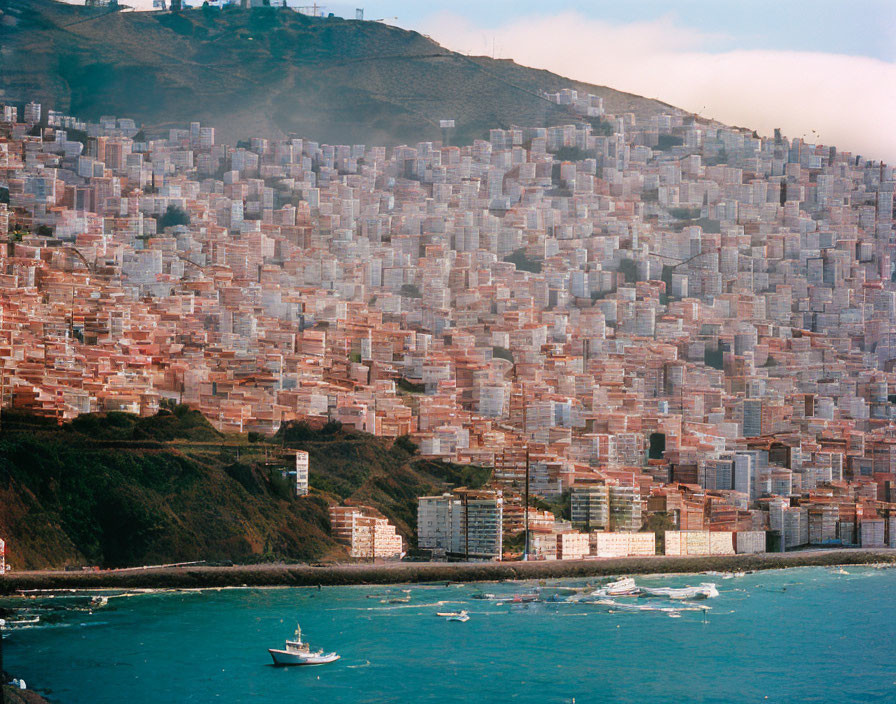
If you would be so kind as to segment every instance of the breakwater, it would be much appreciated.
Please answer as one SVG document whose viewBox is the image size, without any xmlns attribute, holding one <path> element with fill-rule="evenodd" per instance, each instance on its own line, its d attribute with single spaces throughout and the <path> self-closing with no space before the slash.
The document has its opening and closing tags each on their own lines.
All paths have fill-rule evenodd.
<svg viewBox="0 0 896 704">
<path fill-rule="evenodd" d="M 439 582 L 443 581 L 464 582 L 564 578 L 585 578 L 625 574 L 680 573 L 764 570 L 806 566 L 860 565 L 883 563 L 896 565 L 896 550 L 820 550 L 728 556 L 616 558 L 567 561 L 469 563 L 428 562 L 422 563 L 344 564 L 314 566 L 306 564 L 263 564 L 220 567 L 176 567 L 79 572 L 45 571 L 10 573 L 0 578 L 0 594 L 12 594 L 26 590 L 121 588 L 125 589 L 208 588 L 243 586 L 319 586 Z"/>
</svg>

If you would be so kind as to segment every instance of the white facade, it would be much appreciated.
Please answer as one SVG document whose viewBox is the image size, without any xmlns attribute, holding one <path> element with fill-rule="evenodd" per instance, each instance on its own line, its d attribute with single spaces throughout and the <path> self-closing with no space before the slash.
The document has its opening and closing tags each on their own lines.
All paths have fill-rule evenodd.
<svg viewBox="0 0 896 704">
<path fill-rule="evenodd" d="M 418 498 L 418 546 L 438 554 L 447 552 L 478 557 L 500 558 L 502 554 L 503 532 L 503 498 L 490 492 L 472 492 L 468 495 L 450 495 L 423 497 Z"/>
<path fill-rule="evenodd" d="M 296 451 L 295 465 L 296 469 L 296 492 L 297 496 L 306 496 L 309 492 L 309 454 L 305 451 Z"/>
</svg>

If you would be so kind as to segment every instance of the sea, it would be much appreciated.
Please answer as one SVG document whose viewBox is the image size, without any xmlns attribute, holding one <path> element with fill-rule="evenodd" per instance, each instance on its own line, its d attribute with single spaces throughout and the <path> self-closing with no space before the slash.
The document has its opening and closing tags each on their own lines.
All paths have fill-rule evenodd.
<svg viewBox="0 0 896 704">
<path fill-rule="evenodd" d="M 2 602 L 20 608 L 3 640 L 5 668 L 58 704 L 191 702 L 315 703 L 454 702 L 492 703 L 697 702 L 896 702 L 896 569 L 851 567 L 843 568 L 800 568 L 732 575 L 687 575 L 636 577 L 638 584 L 653 586 L 691 586 L 715 581 L 719 597 L 687 603 L 660 598 L 619 598 L 615 605 L 561 601 L 606 581 L 562 580 L 486 583 L 302 588 L 257 588 L 135 593 L 108 591 L 109 604 L 98 608 L 82 593 Z M 311 647 L 338 652 L 342 659 L 327 665 L 274 668 L 267 649 L 282 647 L 299 623 Z M 447 621 L 436 612 L 467 610 L 468 622 Z"/>
</svg>

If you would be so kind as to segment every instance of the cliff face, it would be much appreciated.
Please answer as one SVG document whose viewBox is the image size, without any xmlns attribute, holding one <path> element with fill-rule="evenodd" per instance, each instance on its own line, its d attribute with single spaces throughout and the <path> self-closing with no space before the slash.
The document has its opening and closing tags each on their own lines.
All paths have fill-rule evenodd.
<svg viewBox="0 0 896 704">
<path fill-rule="evenodd" d="M 185 10 L 181 13 L 120 12 L 43 0 L 0 0 L 0 86 L 8 100 L 26 101 L 33 98 L 57 110 L 96 120 L 103 113 L 135 118 L 149 134 L 198 120 L 214 126 L 228 142 L 253 136 L 279 137 L 289 133 L 329 143 L 398 144 L 440 138 L 439 119 L 457 120 L 457 142 L 483 137 L 494 127 L 550 125 L 572 121 L 570 112 L 541 98 L 538 92 L 577 87 L 602 96 L 609 112 L 653 114 L 667 107 L 657 102 L 601 87 L 588 86 L 545 72 L 483 57 L 468 57 L 446 49 L 422 35 L 375 22 L 308 17 L 282 7 Z"/>
<path fill-rule="evenodd" d="M 328 504 L 353 499 L 379 508 L 412 543 L 416 525 L 416 496 L 445 489 L 447 480 L 467 478 L 448 466 L 416 460 L 406 446 L 362 434 L 351 434 L 334 427 L 319 431 L 304 429 L 301 436 L 251 444 L 243 437 L 221 437 L 198 413 L 182 409 L 146 419 L 117 413 L 100 416 L 84 416 L 62 427 L 48 426 L 31 418 L 4 414 L 0 448 L 0 535 L 6 539 L 8 558 L 14 569 L 60 568 L 69 565 L 132 566 L 197 560 L 253 562 L 277 560 L 304 561 L 346 555 L 329 534 Z M 281 475 L 291 456 L 284 444 L 310 452 L 312 496 L 293 498 L 289 479 Z"/>
</svg>

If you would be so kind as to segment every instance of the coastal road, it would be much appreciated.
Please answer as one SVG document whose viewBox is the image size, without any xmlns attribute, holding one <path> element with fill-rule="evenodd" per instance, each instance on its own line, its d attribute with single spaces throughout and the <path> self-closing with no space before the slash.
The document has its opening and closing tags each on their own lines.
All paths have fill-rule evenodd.
<svg viewBox="0 0 896 704">
<path fill-rule="evenodd" d="M 762 570 L 802 566 L 896 564 L 896 549 L 811 549 L 791 552 L 725 556 L 608 558 L 567 561 L 500 562 L 470 563 L 424 562 L 334 564 L 269 564 L 218 566 L 155 567 L 92 571 L 36 571 L 12 572 L 0 577 L 0 593 L 9 595 L 28 590 L 210 588 L 241 586 L 315 586 L 433 582 L 462 582 L 562 578 L 586 578 L 626 574 L 685 573 Z"/>
</svg>

